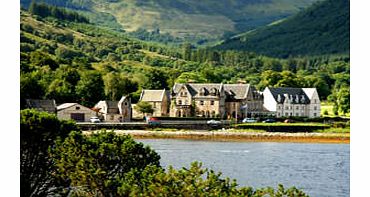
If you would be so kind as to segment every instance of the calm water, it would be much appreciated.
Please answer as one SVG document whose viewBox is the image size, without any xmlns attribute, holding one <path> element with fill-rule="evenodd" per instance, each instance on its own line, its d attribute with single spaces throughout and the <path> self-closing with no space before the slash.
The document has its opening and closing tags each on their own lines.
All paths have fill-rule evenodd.
<svg viewBox="0 0 370 197">
<path fill-rule="evenodd" d="M 287 187 L 295 186 L 301 189 L 311 196 L 324 197 L 331 196 L 336 197 L 345 196 L 349 196 L 350 186 L 350 148 L 349 144 L 319 144 L 301 143 L 249 142 L 224 142 L 202 141 L 163 139 L 140 139 L 139 141 L 149 145 L 159 153 L 161 157 L 161 165 L 165 167 L 171 165 L 178 169 L 184 166 L 188 168 L 192 161 L 201 161 L 204 167 L 210 168 L 216 171 L 221 171 L 223 175 L 236 179 L 240 185 L 246 185 L 255 187 L 276 186 L 280 183 Z"/>
</svg>

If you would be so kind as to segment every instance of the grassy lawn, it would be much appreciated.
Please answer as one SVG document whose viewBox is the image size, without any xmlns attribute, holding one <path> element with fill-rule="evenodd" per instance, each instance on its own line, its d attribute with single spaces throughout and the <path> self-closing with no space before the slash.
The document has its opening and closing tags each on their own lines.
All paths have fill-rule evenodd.
<svg viewBox="0 0 370 197">
<path fill-rule="evenodd" d="M 280 122 L 272 123 L 264 123 L 260 122 L 262 123 L 247 123 L 237 124 L 237 126 L 241 126 L 245 125 L 252 126 L 328 126 L 328 124 L 318 123 L 313 122 L 303 123 L 284 123 Z"/>
<path fill-rule="evenodd" d="M 350 117 L 350 113 L 344 114 L 341 113 L 337 115 L 334 114 L 333 111 L 334 104 L 332 103 L 323 101 L 322 103 L 321 101 L 321 116 L 334 117 L 339 116 L 346 117 Z M 325 112 L 329 113 L 325 115 Z"/>
</svg>

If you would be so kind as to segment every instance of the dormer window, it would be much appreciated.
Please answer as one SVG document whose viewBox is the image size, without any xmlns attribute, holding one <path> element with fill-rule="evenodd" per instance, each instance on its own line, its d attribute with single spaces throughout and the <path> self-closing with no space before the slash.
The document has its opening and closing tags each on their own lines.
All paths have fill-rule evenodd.
<svg viewBox="0 0 370 197">
<path fill-rule="evenodd" d="M 301 101 L 303 103 L 305 103 L 305 98 L 302 94 Z"/>
<path fill-rule="evenodd" d="M 277 97 L 277 102 L 281 102 L 281 95 L 279 93 Z"/>
<path fill-rule="evenodd" d="M 216 96 L 218 92 L 216 88 L 212 88 L 211 91 L 211 95 Z"/>
<path fill-rule="evenodd" d="M 76 110 L 80 110 L 80 107 L 78 106 L 75 107 Z"/>
<path fill-rule="evenodd" d="M 203 86 L 203 88 L 201 88 L 200 93 L 201 96 L 205 96 L 206 94 L 206 90 Z"/>
</svg>

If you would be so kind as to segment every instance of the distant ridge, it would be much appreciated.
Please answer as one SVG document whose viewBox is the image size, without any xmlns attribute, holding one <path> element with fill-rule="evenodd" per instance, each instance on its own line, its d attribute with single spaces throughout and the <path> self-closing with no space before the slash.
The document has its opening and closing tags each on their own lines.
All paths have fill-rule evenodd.
<svg viewBox="0 0 370 197">
<path fill-rule="evenodd" d="M 167 33 L 176 38 L 182 38 L 188 41 L 197 41 L 202 40 L 206 43 L 209 39 L 218 40 L 262 26 L 266 25 L 274 21 L 285 18 L 292 15 L 309 6 L 318 0 L 216 0 L 132 0 L 36 0 L 36 2 L 45 2 L 45 3 L 79 11 L 89 17 L 90 22 L 100 25 L 109 26 L 117 29 L 121 28 L 128 32 L 138 31 L 143 29 L 149 31 L 157 31 L 164 34 Z M 21 0 L 21 5 L 26 9 L 32 0 Z"/>
<path fill-rule="evenodd" d="M 229 50 L 239 50 L 252 51 L 257 53 L 275 57 L 286 58 L 290 56 L 318 55 L 335 54 L 349 54 L 349 0 L 328 0 L 316 3 L 303 11 L 276 24 L 269 25 L 227 40 L 215 47 L 216 49 Z"/>
</svg>

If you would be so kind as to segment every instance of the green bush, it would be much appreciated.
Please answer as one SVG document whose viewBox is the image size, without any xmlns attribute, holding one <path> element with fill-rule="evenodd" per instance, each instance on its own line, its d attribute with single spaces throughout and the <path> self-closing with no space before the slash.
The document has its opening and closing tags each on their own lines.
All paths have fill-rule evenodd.
<svg viewBox="0 0 370 197">
<path fill-rule="evenodd" d="M 214 171 L 202 168 L 201 163 L 193 162 L 190 168 L 183 168 L 179 170 L 176 170 L 170 166 L 167 171 L 154 166 L 149 166 L 142 171 L 133 170 L 127 173 L 121 187 L 119 187 L 118 192 L 120 196 L 199 196 L 239 196 L 260 197 L 268 195 L 271 196 L 290 196 L 303 197 L 307 195 L 294 187 L 286 189 L 281 185 L 279 185 L 277 190 L 270 187 L 258 189 L 255 190 L 251 187 L 239 187 L 235 180 L 231 180 L 228 178 L 221 178 L 222 173 L 215 173 Z"/>
<path fill-rule="evenodd" d="M 48 152 L 48 150 L 52 148 L 56 140 L 65 138 L 69 132 L 79 130 L 73 122 L 59 121 L 55 115 L 30 109 L 20 111 L 20 169 L 21 192 L 23 196 L 46 196 L 51 188 L 55 186 L 55 181 L 53 174 L 55 171 L 53 163 Z"/>
<path fill-rule="evenodd" d="M 122 180 L 126 173 L 133 169 L 141 171 L 148 165 L 159 166 L 159 162 L 160 156 L 148 147 L 144 147 L 142 143 L 137 143 L 129 136 L 119 136 L 112 132 L 102 132 L 93 134 L 86 136 L 78 132 L 72 132 L 64 141 L 59 140 L 55 149 L 52 153 L 57 167 L 57 171 L 56 175 L 66 188 L 63 192 L 70 192 L 76 195 L 82 191 L 88 194 L 95 194 L 99 196 L 117 196 L 117 189 L 120 185 Z"/>
</svg>

